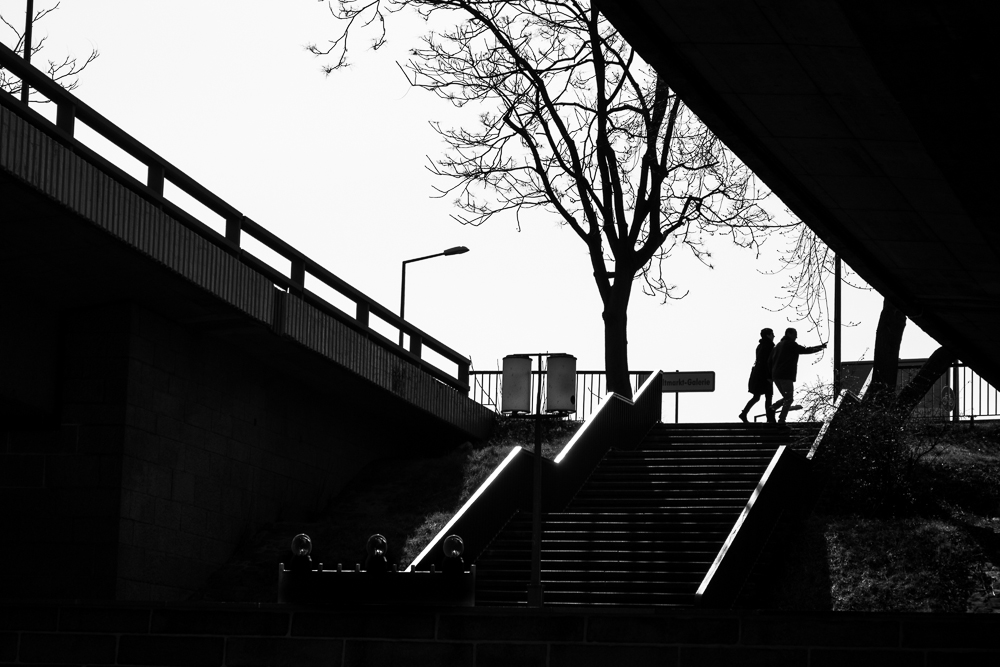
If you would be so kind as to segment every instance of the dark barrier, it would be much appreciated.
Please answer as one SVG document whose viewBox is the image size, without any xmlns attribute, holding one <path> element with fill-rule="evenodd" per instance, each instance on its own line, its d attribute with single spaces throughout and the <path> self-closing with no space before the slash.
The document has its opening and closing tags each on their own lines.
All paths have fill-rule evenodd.
<svg viewBox="0 0 1000 667">
<path fill-rule="evenodd" d="M 279 564 L 278 602 L 284 604 L 355 607 L 377 605 L 389 605 L 435 607 L 473 607 L 475 602 L 475 564 L 466 572 L 370 572 L 358 570 L 324 569 L 321 563 L 318 569 L 301 571 L 285 568 L 284 564 Z"/>
<path fill-rule="evenodd" d="M 798 454 L 783 446 L 779 447 L 767 469 L 698 589 L 696 593 L 696 606 L 715 608 L 729 607 L 736 598 L 780 516 L 791 500 L 795 498 L 803 480 L 808 473 L 808 462 Z"/>
<path fill-rule="evenodd" d="M 784 446 L 779 448 L 696 593 L 696 605 L 703 607 L 729 607 L 737 597 L 774 527 L 787 507 L 791 505 L 810 506 L 815 502 L 822 484 L 816 478 L 816 459 L 836 445 L 837 427 L 849 418 L 861 400 L 850 390 L 842 390 L 834 406 L 834 411 L 825 421 L 805 458 Z"/>
<path fill-rule="evenodd" d="M 588 607 L 547 609 L 417 608 L 395 607 L 316 609 L 279 605 L 202 604 L 146 606 L 122 604 L 0 604 L 0 664 L 198 666 L 330 665 L 486 667 L 492 665 L 547 665 L 551 667 L 584 667 L 590 665 L 670 665 L 677 667 L 760 665 L 815 667 L 834 665 L 995 665 L 1000 663 L 1000 614 L 850 613 L 617 609 Z"/>
</svg>

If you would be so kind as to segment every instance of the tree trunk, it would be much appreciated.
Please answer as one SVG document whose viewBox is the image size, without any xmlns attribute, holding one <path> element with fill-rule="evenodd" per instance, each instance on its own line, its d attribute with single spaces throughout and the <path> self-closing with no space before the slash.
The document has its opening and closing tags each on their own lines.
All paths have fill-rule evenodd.
<svg viewBox="0 0 1000 667">
<path fill-rule="evenodd" d="M 943 375 L 956 360 L 956 356 L 944 347 L 938 347 L 927 360 L 920 369 L 915 377 L 905 386 L 896 399 L 894 410 L 894 418 L 900 423 L 905 421 L 938 379 Z"/>
<path fill-rule="evenodd" d="M 627 317 L 628 293 L 623 297 L 613 294 L 606 305 L 603 313 L 605 346 L 605 366 L 608 390 L 628 398 L 632 399 L 632 391 L 629 376 L 629 370 L 627 348 Z"/>
<path fill-rule="evenodd" d="M 897 379 L 899 352 L 906 323 L 906 316 L 885 298 L 877 327 L 874 352 L 872 380 L 866 393 L 865 402 L 891 401 L 895 395 Z"/>
</svg>

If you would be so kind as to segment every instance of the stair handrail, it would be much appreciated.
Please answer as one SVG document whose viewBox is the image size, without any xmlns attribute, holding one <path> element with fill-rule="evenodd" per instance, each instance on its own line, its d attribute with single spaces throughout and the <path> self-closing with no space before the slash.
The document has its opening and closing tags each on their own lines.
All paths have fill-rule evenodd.
<svg viewBox="0 0 1000 667">
<path fill-rule="evenodd" d="M 861 402 L 861 398 L 850 389 L 842 389 L 835 402 L 833 412 L 824 419 L 820 428 L 809 450 L 806 454 L 806 458 L 811 461 L 815 459 L 822 450 L 824 445 L 836 430 L 838 425 L 843 421 L 849 418 L 850 412 Z"/>
<path fill-rule="evenodd" d="M 562 509 L 583 484 L 612 445 L 622 448 L 635 448 L 660 418 L 662 399 L 662 371 L 657 371 L 649 376 L 632 400 L 610 392 L 594 413 L 563 448 L 554 460 L 543 460 L 543 512 Z M 531 511 L 534 453 L 520 447 L 514 447 L 505 459 L 472 495 L 411 563 L 406 570 L 429 570 L 432 565 L 440 566 L 443 560 L 441 545 L 449 534 L 459 534 L 465 545 L 465 561 L 474 563 L 504 527 L 518 511 Z"/>
<path fill-rule="evenodd" d="M 807 470 L 808 464 L 802 456 L 795 453 L 786 445 L 781 445 L 774 454 L 765 472 L 723 544 L 695 594 L 695 606 L 713 608 L 730 606 L 750 572 L 771 531 Z"/>
<path fill-rule="evenodd" d="M 842 389 L 835 400 L 832 412 L 823 420 L 822 425 L 806 457 L 810 461 L 814 460 L 823 449 L 829 437 L 833 437 L 840 423 L 848 419 L 856 407 L 860 405 L 872 382 L 873 370 L 869 372 L 860 390 L 856 393 L 849 389 Z"/>
<path fill-rule="evenodd" d="M 548 483 L 546 490 L 546 506 L 548 511 L 563 509 L 582 486 L 612 446 L 622 449 L 635 449 L 653 426 L 660 420 L 662 404 L 662 370 L 649 375 L 632 400 L 612 393 L 603 401 L 591 419 L 587 420 L 553 460 L 560 474 Z"/>
<path fill-rule="evenodd" d="M 782 445 L 778 448 L 769 465 L 696 592 L 696 606 L 718 606 L 730 603 L 736 599 L 737 589 L 751 572 L 756 558 L 787 503 L 797 495 L 797 488 L 812 469 L 812 464 L 819 454 L 829 447 L 829 439 L 836 433 L 838 424 L 847 419 L 862 399 L 850 389 L 842 389 L 834 404 L 834 410 L 824 419 L 820 430 L 804 458 Z M 816 492 L 814 488 L 802 502 L 809 504 L 815 500 Z M 861 390 L 862 397 L 871 380 L 870 374 Z"/>
</svg>

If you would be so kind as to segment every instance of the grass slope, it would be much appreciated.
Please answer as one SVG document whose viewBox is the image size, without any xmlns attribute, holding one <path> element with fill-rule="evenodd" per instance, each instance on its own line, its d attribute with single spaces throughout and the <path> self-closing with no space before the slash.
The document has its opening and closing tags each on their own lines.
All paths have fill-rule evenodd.
<svg viewBox="0 0 1000 667">
<path fill-rule="evenodd" d="M 1000 464 L 1000 423 L 985 423 L 974 425 L 930 425 L 915 432 L 924 447 L 928 438 L 934 438 L 932 451 L 918 460 L 907 477 L 903 501 L 889 515 L 873 516 L 855 511 L 841 512 L 834 498 L 822 498 L 814 514 L 796 525 L 782 571 L 775 577 L 772 594 L 761 600 L 761 605 L 783 609 L 853 611 L 972 612 L 1000 611 Z"/>
</svg>

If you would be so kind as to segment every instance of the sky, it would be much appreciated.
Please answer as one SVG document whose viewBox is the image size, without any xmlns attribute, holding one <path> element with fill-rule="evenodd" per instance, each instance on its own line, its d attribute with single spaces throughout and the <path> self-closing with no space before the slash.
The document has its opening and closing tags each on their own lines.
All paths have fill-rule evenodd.
<svg viewBox="0 0 1000 667">
<path fill-rule="evenodd" d="M 321 44 L 338 30 L 324 1 L 293 0 L 62 0 L 60 8 L 35 28 L 35 39 L 48 35 L 45 58 L 82 57 L 96 48 L 101 56 L 82 73 L 76 96 L 220 197 L 385 307 L 399 312 L 401 261 L 464 244 L 471 252 L 407 265 L 406 319 L 473 361 L 473 370 L 498 370 L 505 354 L 558 352 L 576 355 L 578 370 L 604 370 L 601 303 L 583 242 L 552 218 L 535 214 L 519 227 L 514 216 L 500 217 L 480 227 L 463 226 L 451 217 L 456 211 L 449 199 L 435 198 L 434 186 L 448 185 L 426 171 L 427 161 L 440 155 L 444 146 L 428 123 L 459 125 L 463 114 L 428 92 L 410 88 L 398 66 L 429 26 L 407 14 L 391 17 L 388 44 L 376 52 L 358 41 L 350 69 L 324 76 L 321 61 L 306 51 L 305 44 Z M 804 346 L 822 342 L 816 332 L 789 322 L 790 312 L 773 312 L 783 303 L 785 275 L 775 273 L 783 240 L 774 238 L 757 253 L 737 248 L 722 239 L 712 246 L 714 270 L 680 253 L 668 261 L 669 279 L 689 295 L 666 304 L 635 289 L 629 313 L 629 366 L 636 370 L 715 371 L 716 391 L 679 396 L 680 421 L 732 422 L 748 398 L 746 384 L 761 328 L 797 326 Z M 843 330 L 843 360 L 871 359 L 882 298 L 873 291 L 844 288 L 843 318 L 857 325 Z M 801 357 L 799 383 L 832 378 L 832 343 L 827 353 Z M 938 345 L 911 322 L 904 333 L 901 358 L 926 358 Z M 145 171 L 82 127 L 76 136 L 138 176 Z M 165 194 L 218 230 L 222 224 L 169 187 Z M 0 0 L 0 15 L 22 25 L 25 0 Z M 663 421 L 674 421 L 674 395 L 665 395 Z M 0 41 L 12 47 L 12 33 L 0 25 Z M 54 3 L 35 0 L 37 9 Z"/>
</svg>

